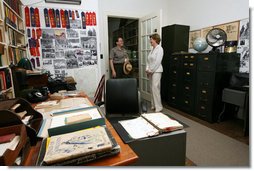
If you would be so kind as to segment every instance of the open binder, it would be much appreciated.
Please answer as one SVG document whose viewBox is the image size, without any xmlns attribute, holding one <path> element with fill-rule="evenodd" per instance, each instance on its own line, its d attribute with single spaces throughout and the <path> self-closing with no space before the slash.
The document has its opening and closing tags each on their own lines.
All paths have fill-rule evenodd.
<svg viewBox="0 0 254 171">
<path fill-rule="evenodd" d="M 149 137 L 156 136 L 165 132 L 169 132 L 181 129 L 183 129 L 183 125 L 181 124 L 177 121 L 162 113 L 148 113 L 146 114 L 141 114 L 141 116 L 133 119 L 130 119 L 118 121 L 118 123 L 114 123 L 113 125 L 116 130 L 124 142 L 127 143 L 140 139 Z"/>
</svg>

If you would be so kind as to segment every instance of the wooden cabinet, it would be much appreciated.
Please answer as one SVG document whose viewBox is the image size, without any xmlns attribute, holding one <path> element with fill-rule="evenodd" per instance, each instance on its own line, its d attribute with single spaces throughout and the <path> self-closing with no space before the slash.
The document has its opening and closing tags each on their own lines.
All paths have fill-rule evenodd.
<svg viewBox="0 0 254 171">
<path fill-rule="evenodd" d="M 211 122 L 217 121 L 218 115 L 222 110 L 222 104 L 221 100 L 222 94 L 222 90 L 229 85 L 229 80 L 231 76 L 232 72 L 239 72 L 239 66 L 240 58 L 239 54 L 233 53 L 212 53 L 200 54 L 202 53 L 192 54 L 174 54 L 170 56 L 169 62 L 170 64 L 168 68 L 169 72 L 168 76 L 169 80 L 168 85 L 168 104 L 173 107 L 183 111 L 194 116 L 196 116 L 205 120 Z"/>
<path fill-rule="evenodd" d="M 22 17 L 22 9 L 21 5 L 22 5 L 20 0 L 0 0 L 0 72 L 2 71 L 6 72 L 7 71 L 11 73 L 11 71 L 9 67 L 9 65 L 16 65 L 19 61 L 21 58 L 26 57 L 26 43 L 24 27 L 24 21 Z M 2 95 L 0 96 L 4 96 L 7 98 L 14 98 L 15 96 L 13 89 L 13 86 L 9 87 L 11 88 L 6 89 L 4 88 L 9 86 L 4 86 L 2 85 L 0 94 Z M 12 86 L 13 85 L 12 76 L 10 77 L 12 85 L 11 83 Z M 2 80 L 7 80 L 3 78 L 2 78 Z"/>
</svg>

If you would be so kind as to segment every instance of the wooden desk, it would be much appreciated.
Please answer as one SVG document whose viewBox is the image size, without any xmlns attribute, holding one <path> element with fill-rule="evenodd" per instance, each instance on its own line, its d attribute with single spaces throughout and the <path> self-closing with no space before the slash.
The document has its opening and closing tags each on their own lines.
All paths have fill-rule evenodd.
<svg viewBox="0 0 254 171">
<path fill-rule="evenodd" d="M 107 157 L 90 162 L 85 165 L 87 166 L 123 166 L 131 164 L 137 161 L 138 157 L 134 151 L 130 148 L 128 144 L 124 144 L 124 143 L 118 135 L 111 124 L 106 120 L 106 124 L 108 128 L 111 132 L 113 136 L 121 148 L 121 150 L 119 154 L 113 156 Z M 41 141 L 38 141 L 38 143 L 30 149 L 24 163 L 25 166 L 34 166 L 36 163 L 41 144 Z"/>
</svg>

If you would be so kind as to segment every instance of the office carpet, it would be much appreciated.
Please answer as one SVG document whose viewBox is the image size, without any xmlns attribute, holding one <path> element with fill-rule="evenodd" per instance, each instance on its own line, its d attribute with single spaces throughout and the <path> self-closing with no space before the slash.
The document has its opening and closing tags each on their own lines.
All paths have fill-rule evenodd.
<svg viewBox="0 0 254 171">
<path fill-rule="evenodd" d="M 184 123 L 190 127 L 185 128 L 187 134 L 187 138 L 186 157 L 198 166 L 207 167 L 211 166 L 220 167 L 233 167 L 237 166 L 242 167 L 250 167 L 250 150 L 249 146 L 230 137 L 216 131 L 183 116 L 171 110 L 164 108 L 162 113 L 167 113 L 169 114 L 178 120 Z"/>
</svg>

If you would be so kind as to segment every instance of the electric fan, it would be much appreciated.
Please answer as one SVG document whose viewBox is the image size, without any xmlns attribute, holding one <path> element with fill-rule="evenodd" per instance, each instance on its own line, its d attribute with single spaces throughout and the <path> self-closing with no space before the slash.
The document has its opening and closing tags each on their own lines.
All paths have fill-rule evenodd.
<svg viewBox="0 0 254 171">
<path fill-rule="evenodd" d="M 219 28 L 216 28 L 212 29 L 208 32 L 206 36 L 206 40 L 209 45 L 213 47 L 212 52 L 216 52 L 218 51 L 217 48 L 224 45 L 227 39 L 227 35 L 225 31 Z"/>
</svg>

